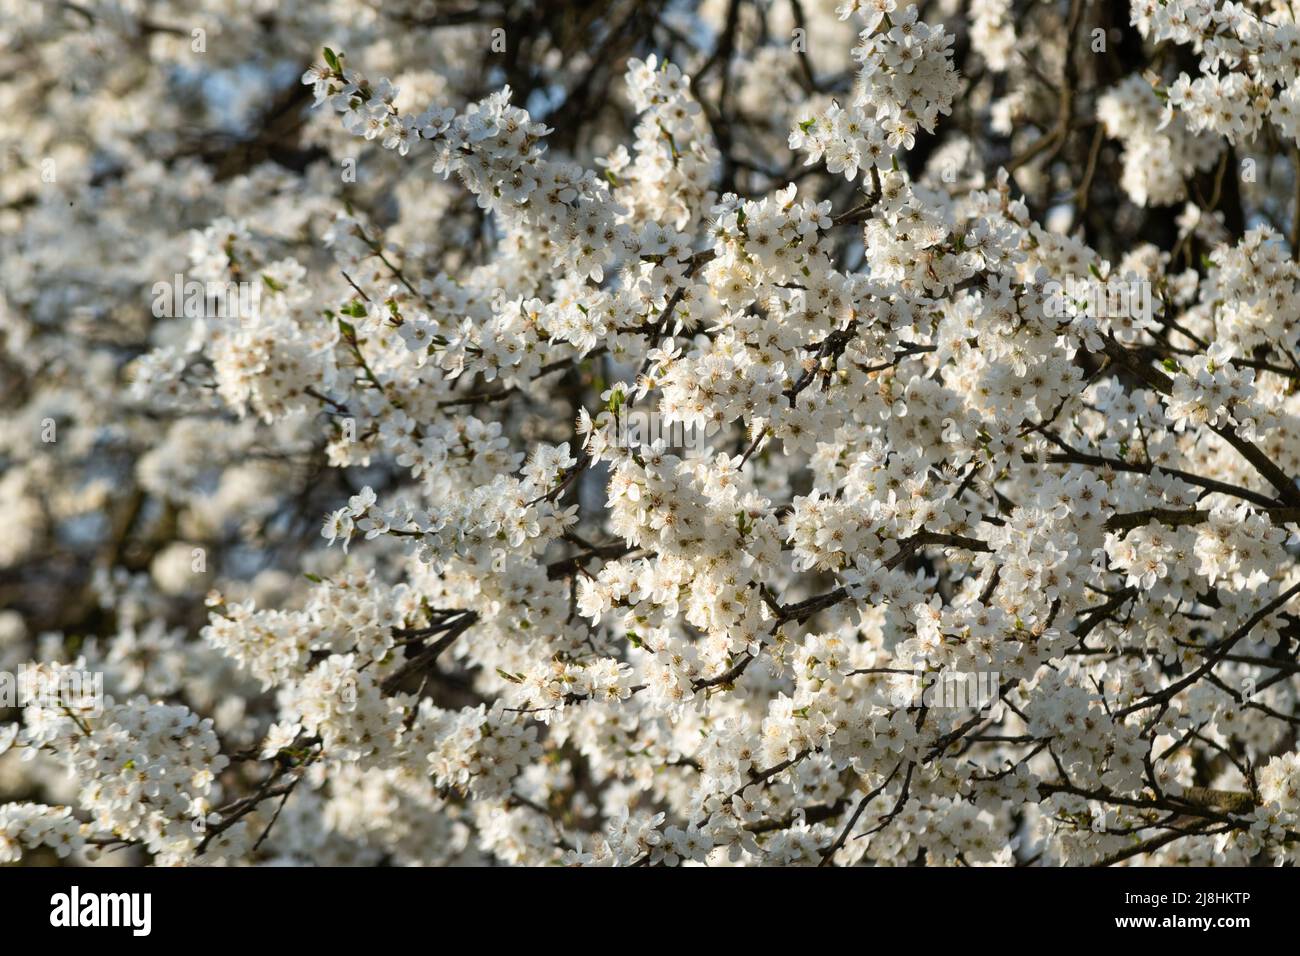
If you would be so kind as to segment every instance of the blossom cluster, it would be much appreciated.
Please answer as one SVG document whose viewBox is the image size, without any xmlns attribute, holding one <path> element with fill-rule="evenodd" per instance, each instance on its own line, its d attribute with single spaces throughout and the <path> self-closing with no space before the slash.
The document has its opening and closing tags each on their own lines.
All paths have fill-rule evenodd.
<svg viewBox="0 0 1300 956">
<path fill-rule="evenodd" d="M 292 37 L 314 29 L 291 149 L 266 130 L 247 141 L 247 166 L 184 145 L 184 110 L 157 89 L 122 108 L 161 101 L 140 134 L 66 147 L 97 223 L 89 229 L 59 191 L 0 197 L 16 279 L 5 292 L 0 421 L 0 594 L 0 666 L 102 672 L 106 696 L 94 712 L 44 700 L 0 715 L 0 862 L 120 852 L 154 864 L 887 865 L 1295 864 L 1300 853 L 1300 664 L 1300 217 L 1294 207 L 1300 31 L 1250 3 L 1133 0 L 1128 53 L 1087 59 L 1094 4 L 1038 4 L 1021 22 L 1002 0 L 923 8 L 897 0 L 804 3 L 812 47 L 776 42 L 751 4 L 700 5 L 698 30 L 629 17 L 619 29 L 651 32 L 566 59 L 559 25 L 530 68 L 482 69 L 469 28 L 400 29 L 363 4 L 389 31 L 329 24 L 313 4 L 286 3 Z M 139 291 L 182 268 L 196 282 L 257 284 L 248 311 L 149 316 Z M 1143 290 L 1145 309 L 1118 313 L 1059 294 L 1090 282 Z M 625 437 L 629 411 L 699 435 L 702 449 Z M 24 21 L 11 28 L 40 50 L 77 42 L 54 25 Z M 30 139 L 48 146 L 84 123 L 79 109 Z M 69 232 L 67 259 L 105 264 L 79 281 L 51 247 Z M 170 33 L 140 26 L 157 56 L 181 56 Z M 255 28 L 216 2 L 212 14 L 231 31 Z M 151 178 L 164 182 L 155 215 L 138 195 Z M 1258 160 L 1263 184 L 1236 168 Z"/>
</svg>

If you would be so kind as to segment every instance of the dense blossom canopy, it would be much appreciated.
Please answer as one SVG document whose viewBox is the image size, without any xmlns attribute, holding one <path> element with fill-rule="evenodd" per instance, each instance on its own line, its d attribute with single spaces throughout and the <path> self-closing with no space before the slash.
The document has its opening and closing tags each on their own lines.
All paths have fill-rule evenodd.
<svg viewBox="0 0 1300 956">
<path fill-rule="evenodd" d="M 0 261 L 0 668 L 13 695 L 0 701 L 0 862 L 122 857 L 156 864 L 1033 865 L 1295 863 L 1300 838 L 1300 31 L 1295 4 L 1270 2 L 1023 0 L 615 0 L 608 3 L 247 0 L 0 2 Z"/>
</svg>

